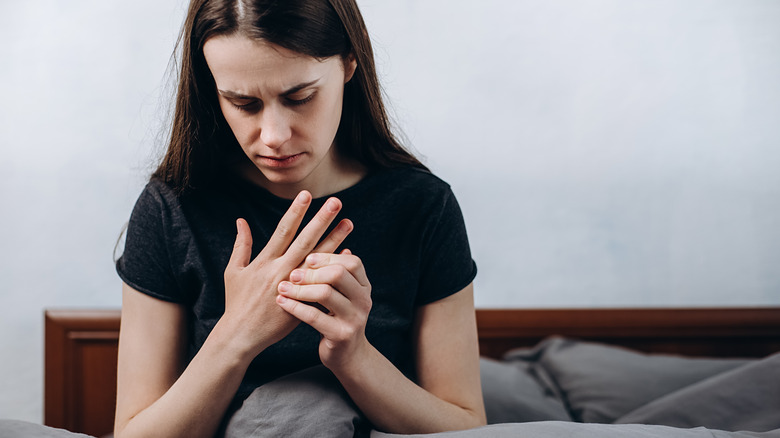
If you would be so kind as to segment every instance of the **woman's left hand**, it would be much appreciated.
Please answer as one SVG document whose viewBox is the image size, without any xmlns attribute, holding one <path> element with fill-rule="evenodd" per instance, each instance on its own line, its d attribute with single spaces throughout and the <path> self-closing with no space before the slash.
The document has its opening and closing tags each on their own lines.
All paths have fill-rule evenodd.
<svg viewBox="0 0 780 438">
<path fill-rule="evenodd" d="M 332 370 L 347 367 L 350 360 L 359 360 L 361 350 L 369 346 L 365 333 L 366 322 L 372 305 L 371 294 L 371 286 L 361 260 L 346 249 L 339 254 L 311 253 L 306 259 L 302 267 L 291 272 L 289 280 L 279 283 L 277 302 L 283 309 L 303 322 L 309 324 L 322 335 L 319 350 L 320 359 L 326 367 Z M 325 311 L 319 309 L 314 304 L 321 306 Z"/>
</svg>

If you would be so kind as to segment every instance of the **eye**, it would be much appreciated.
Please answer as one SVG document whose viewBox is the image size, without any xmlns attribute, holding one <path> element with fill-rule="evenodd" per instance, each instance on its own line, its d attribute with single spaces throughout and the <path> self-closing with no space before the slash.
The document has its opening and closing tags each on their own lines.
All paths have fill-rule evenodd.
<svg viewBox="0 0 780 438">
<path fill-rule="evenodd" d="M 316 91 L 308 94 L 308 95 L 300 97 L 296 94 L 290 95 L 285 98 L 289 106 L 296 106 L 303 105 L 311 101 L 316 95 Z"/>
<path fill-rule="evenodd" d="M 239 100 L 229 100 L 230 104 L 235 108 L 241 111 L 250 112 L 255 112 L 259 111 L 262 107 L 262 102 L 258 100 L 246 100 L 243 99 Z"/>
<path fill-rule="evenodd" d="M 260 102 L 252 102 L 239 104 L 234 102 L 229 102 L 240 111 L 255 112 L 257 112 L 260 108 L 261 107 Z"/>
</svg>

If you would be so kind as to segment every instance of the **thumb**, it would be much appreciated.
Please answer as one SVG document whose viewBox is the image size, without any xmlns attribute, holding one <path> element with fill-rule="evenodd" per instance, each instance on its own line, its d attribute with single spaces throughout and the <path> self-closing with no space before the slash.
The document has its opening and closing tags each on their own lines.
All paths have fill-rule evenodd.
<svg viewBox="0 0 780 438">
<path fill-rule="evenodd" d="M 244 219 L 240 218 L 236 220 L 237 230 L 237 235 L 232 253 L 228 263 L 228 267 L 241 268 L 248 266 L 251 260 L 252 241 L 251 232 L 248 224 Z"/>
</svg>

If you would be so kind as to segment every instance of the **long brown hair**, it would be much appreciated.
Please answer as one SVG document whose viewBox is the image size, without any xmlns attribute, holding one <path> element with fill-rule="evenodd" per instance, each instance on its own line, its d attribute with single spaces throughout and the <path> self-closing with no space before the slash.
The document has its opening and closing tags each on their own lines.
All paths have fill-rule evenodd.
<svg viewBox="0 0 780 438">
<path fill-rule="evenodd" d="M 161 163 L 152 176 L 163 180 L 180 193 L 201 185 L 224 170 L 226 160 L 243 154 L 218 105 L 215 83 L 203 55 L 203 46 L 209 38 L 219 35 L 239 34 L 264 41 L 319 59 L 340 55 L 343 59 L 352 54 L 358 63 L 353 79 L 345 85 L 341 120 L 336 136 L 336 146 L 343 155 L 357 160 L 370 169 L 409 165 L 425 168 L 396 138 L 391 130 L 376 72 L 372 47 L 365 24 L 355 0 L 192 0 L 177 45 L 181 57 L 177 92 L 169 145 Z"/>
</svg>

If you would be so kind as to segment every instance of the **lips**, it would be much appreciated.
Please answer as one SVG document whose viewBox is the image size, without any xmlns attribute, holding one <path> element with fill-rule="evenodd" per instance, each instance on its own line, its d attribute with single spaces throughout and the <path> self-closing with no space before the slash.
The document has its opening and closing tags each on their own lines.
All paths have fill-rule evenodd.
<svg viewBox="0 0 780 438">
<path fill-rule="evenodd" d="M 303 152 L 298 154 L 289 155 L 283 156 L 259 156 L 259 159 L 263 165 L 270 167 L 288 167 L 293 165 L 303 157 Z"/>
</svg>

